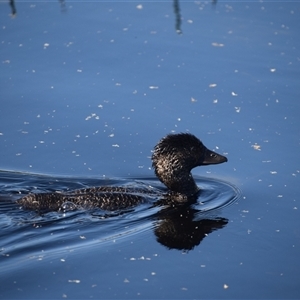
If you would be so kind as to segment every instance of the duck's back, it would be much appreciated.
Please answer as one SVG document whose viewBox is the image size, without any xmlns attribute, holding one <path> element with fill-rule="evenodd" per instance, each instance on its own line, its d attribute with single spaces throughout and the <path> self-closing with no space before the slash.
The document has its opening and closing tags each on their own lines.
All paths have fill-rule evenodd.
<svg viewBox="0 0 300 300">
<path fill-rule="evenodd" d="M 54 211 L 62 209 L 65 203 L 73 203 L 78 208 L 82 208 L 86 209 L 95 208 L 112 211 L 125 209 L 133 207 L 139 204 L 144 203 L 149 201 L 147 196 L 157 195 L 157 191 L 146 189 L 138 188 L 116 187 L 104 186 L 102 187 L 95 187 L 84 189 L 80 189 L 69 192 L 62 193 L 58 192 L 44 193 L 32 193 L 17 200 L 17 203 L 28 209 L 44 211 Z"/>
</svg>

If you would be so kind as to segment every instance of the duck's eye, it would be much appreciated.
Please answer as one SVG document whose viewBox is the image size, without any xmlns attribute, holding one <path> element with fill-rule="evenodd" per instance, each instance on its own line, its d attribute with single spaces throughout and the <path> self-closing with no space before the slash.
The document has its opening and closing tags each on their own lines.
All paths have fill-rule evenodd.
<svg viewBox="0 0 300 300">
<path fill-rule="evenodd" d="M 215 153 L 211 153 L 210 156 L 210 157 L 217 158 L 217 155 Z"/>
</svg>

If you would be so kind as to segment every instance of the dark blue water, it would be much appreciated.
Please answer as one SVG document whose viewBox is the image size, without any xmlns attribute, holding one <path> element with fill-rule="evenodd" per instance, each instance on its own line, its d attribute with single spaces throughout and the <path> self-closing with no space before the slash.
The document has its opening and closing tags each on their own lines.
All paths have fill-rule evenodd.
<svg viewBox="0 0 300 300">
<path fill-rule="evenodd" d="M 299 210 L 299 115 L 300 41 L 299 37 L 300 1 L 286 2 L 198 2 L 174 1 L 154 3 L 146 2 L 34 2 L 16 1 L 16 17 L 11 17 L 12 10 L 7 1 L 0 4 L 1 41 L 0 60 L 0 130 L 1 178 L 0 209 L 1 219 L 0 294 L 2 298 L 162 298 L 166 299 L 225 298 L 300 299 L 299 276 L 300 221 Z M 150 159 L 152 148 L 168 132 L 187 132 L 197 135 L 207 147 L 229 157 L 227 164 L 198 168 L 193 171 L 204 191 L 197 203 L 183 211 L 141 205 L 129 211 L 113 213 L 81 210 L 41 214 L 20 209 L 15 203 L 16 199 L 30 192 L 62 190 L 102 184 L 149 186 L 165 191 L 154 177 Z"/>
</svg>

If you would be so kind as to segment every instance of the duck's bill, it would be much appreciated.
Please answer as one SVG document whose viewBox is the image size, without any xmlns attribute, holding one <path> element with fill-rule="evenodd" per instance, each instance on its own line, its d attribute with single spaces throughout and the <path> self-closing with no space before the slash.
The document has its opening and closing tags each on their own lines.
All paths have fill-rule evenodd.
<svg viewBox="0 0 300 300">
<path fill-rule="evenodd" d="M 229 161 L 228 160 L 225 156 L 219 154 L 208 149 L 206 149 L 206 151 L 203 163 L 202 164 L 202 165 L 219 164 L 225 162 Z"/>
</svg>

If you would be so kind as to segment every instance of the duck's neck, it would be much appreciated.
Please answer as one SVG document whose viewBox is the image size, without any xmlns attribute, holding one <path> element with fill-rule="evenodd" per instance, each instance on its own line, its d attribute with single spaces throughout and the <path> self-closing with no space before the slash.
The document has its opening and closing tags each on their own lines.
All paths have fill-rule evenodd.
<svg viewBox="0 0 300 300">
<path fill-rule="evenodd" d="M 189 196 L 194 195 L 199 191 L 199 189 L 195 182 L 191 173 L 189 172 L 180 172 L 182 173 L 172 174 L 168 179 L 170 180 L 161 180 L 170 190 L 175 192 Z"/>
<path fill-rule="evenodd" d="M 197 193 L 199 190 L 199 189 L 195 182 L 191 173 L 189 173 L 187 177 L 186 175 L 186 180 L 183 179 L 179 184 L 181 189 L 180 193 L 188 195 L 193 195 Z"/>
</svg>

